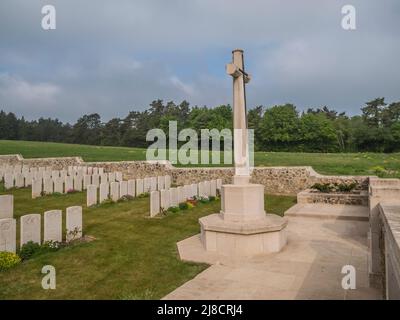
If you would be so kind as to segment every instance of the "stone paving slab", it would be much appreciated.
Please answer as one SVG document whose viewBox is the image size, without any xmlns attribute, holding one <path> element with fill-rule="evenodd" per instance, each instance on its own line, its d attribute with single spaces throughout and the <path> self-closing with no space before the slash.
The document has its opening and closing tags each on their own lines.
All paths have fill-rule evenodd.
<svg viewBox="0 0 400 320">
<path fill-rule="evenodd" d="M 364 206 L 352 205 L 342 205 L 320 204 L 296 204 L 285 212 L 286 217 L 294 216 L 303 217 L 309 217 L 331 219 L 356 220 L 354 221 L 368 221 L 369 217 L 369 212 L 368 207 Z"/>
<path fill-rule="evenodd" d="M 199 234 L 184 240 L 177 244 L 181 260 L 209 263 L 210 267 L 163 298 L 174 299 L 202 300 L 233 299 L 237 300 L 256 299 L 362 299 L 381 299 L 381 293 L 377 290 L 369 288 L 368 280 L 367 255 L 367 237 L 368 223 L 363 221 L 331 220 L 316 218 L 290 217 L 287 229 L 288 235 L 288 245 L 279 253 L 259 255 L 251 258 L 238 258 L 234 259 L 206 252 L 201 245 Z M 341 272 L 342 266 L 352 264 L 356 269 L 356 290 L 344 290 L 340 284 L 344 275 Z"/>
</svg>

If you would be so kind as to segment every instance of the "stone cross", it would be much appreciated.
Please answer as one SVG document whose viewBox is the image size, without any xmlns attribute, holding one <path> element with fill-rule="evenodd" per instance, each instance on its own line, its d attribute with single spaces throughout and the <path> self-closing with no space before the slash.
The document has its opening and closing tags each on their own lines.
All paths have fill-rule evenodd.
<svg viewBox="0 0 400 320">
<path fill-rule="evenodd" d="M 234 153 L 235 175 L 233 179 L 233 184 L 248 184 L 250 179 L 249 152 L 248 141 L 247 124 L 246 105 L 245 84 L 250 81 L 250 76 L 245 71 L 244 67 L 243 50 L 239 49 L 232 50 L 233 58 L 233 62 L 226 65 L 226 72 L 233 77 L 233 117 L 234 139 Z"/>
</svg>

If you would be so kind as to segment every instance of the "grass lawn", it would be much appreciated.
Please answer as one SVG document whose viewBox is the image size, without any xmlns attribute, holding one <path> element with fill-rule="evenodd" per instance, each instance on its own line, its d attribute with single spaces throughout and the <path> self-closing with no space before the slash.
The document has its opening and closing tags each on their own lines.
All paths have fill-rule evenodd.
<svg viewBox="0 0 400 320">
<path fill-rule="evenodd" d="M 37 256 L 5 272 L 0 272 L 0 299 L 159 299 L 192 278 L 208 266 L 201 264 L 187 263 L 179 260 L 176 247 L 177 242 L 199 232 L 198 218 L 221 210 L 219 201 L 200 205 L 196 208 L 171 214 L 165 217 L 149 219 L 149 198 L 138 198 L 131 201 L 104 205 L 93 208 L 85 208 L 85 193 L 44 197 L 31 200 L 31 189 L 22 189 L 6 192 L 0 183 L 0 194 L 14 194 L 14 217 L 29 213 L 41 213 L 53 209 L 62 209 L 65 222 L 65 208 L 74 205 L 83 205 L 84 234 L 96 237 L 96 240 L 67 247 L 58 251 Z M 280 215 L 295 203 L 295 197 L 266 195 L 266 210 Z M 41 288 L 41 268 L 45 265 L 52 265 L 56 268 L 57 278 L 57 290 L 45 290 Z M 17 219 L 17 233 L 19 233 L 19 219 Z"/>
<path fill-rule="evenodd" d="M 255 152 L 255 166 L 311 166 L 318 172 L 322 174 L 339 175 L 378 175 L 382 177 L 400 177 L 400 153 L 387 154 L 369 153 L 300 153 L 278 152 Z M 0 140 L 0 154 L 21 154 L 26 158 L 52 157 L 73 156 L 80 156 L 86 161 L 100 161 L 145 160 L 147 150 L 138 148 L 114 147 L 107 147 L 67 144 L 21 141 L 12 141 Z"/>
</svg>

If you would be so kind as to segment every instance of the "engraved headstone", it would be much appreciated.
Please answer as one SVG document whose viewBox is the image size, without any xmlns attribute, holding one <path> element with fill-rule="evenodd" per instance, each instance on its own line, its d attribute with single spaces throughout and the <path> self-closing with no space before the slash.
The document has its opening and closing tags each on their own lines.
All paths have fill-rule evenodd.
<svg viewBox="0 0 400 320">
<path fill-rule="evenodd" d="M 44 242 L 51 241 L 62 242 L 62 211 L 60 210 L 53 210 L 49 211 L 44 212 Z"/>
<path fill-rule="evenodd" d="M 82 237 L 83 228 L 82 223 L 82 207 L 78 206 L 74 206 L 72 207 L 68 207 L 66 210 L 66 241 L 68 242 Z"/>
<path fill-rule="evenodd" d="M 0 252 L 3 251 L 11 252 L 15 253 L 16 251 L 16 220 L 11 218 L 6 218 L 8 219 L 0 219 Z"/>
<path fill-rule="evenodd" d="M 0 195 L 0 219 L 11 218 L 13 218 L 13 207 L 14 200 L 13 195 Z"/>
<path fill-rule="evenodd" d="M 109 196 L 109 183 L 101 183 L 100 186 L 100 195 L 99 199 L 100 203 L 104 202 L 104 201 L 108 200 Z"/>
<path fill-rule="evenodd" d="M 152 191 L 150 194 L 150 217 L 153 217 L 160 213 L 160 192 L 158 191 Z"/>
<path fill-rule="evenodd" d="M 135 197 L 136 193 L 136 181 L 133 179 L 129 180 L 128 181 L 128 195 L 132 197 Z"/>
<path fill-rule="evenodd" d="M 30 241 L 40 244 L 41 242 L 41 215 L 39 214 L 28 214 L 23 216 L 22 216 L 20 220 L 20 243 L 21 247 L 25 244 Z"/>
<path fill-rule="evenodd" d="M 97 186 L 93 185 L 88 185 L 87 188 L 87 206 L 89 207 L 97 204 Z"/>
</svg>

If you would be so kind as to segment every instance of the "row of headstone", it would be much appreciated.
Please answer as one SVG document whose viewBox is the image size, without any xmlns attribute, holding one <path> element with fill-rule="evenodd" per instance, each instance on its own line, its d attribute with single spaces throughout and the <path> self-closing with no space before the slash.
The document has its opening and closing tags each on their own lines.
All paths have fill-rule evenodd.
<svg viewBox="0 0 400 320">
<path fill-rule="evenodd" d="M 181 203 L 185 202 L 189 199 L 214 196 L 214 198 L 217 194 L 217 190 L 220 190 L 222 185 L 222 179 L 216 179 L 218 180 L 205 181 L 195 184 L 180 186 L 175 188 L 165 189 L 157 191 L 152 191 L 150 194 L 150 216 L 153 217 L 160 213 L 163 210 L 167 210 L 171 207 L 177 207 Z"/>
<path fill-rule="evenodd" d="M 131 179 L 127 181 L 113 181 L 109 183 L 107 180 L 99 184 L 92 184 L 87 186 L 87 206 L 89 207 L 106 201 L 110 199 L 115 202 L 124 197 L 125 196 L 135 197 L 148 192 L 159 190 L 166 190 L 170 188 L 171 184 L 171 176 L 160 176 L 158 177 L 147 177 L 143 179 Z"/>
<path fill-rule="evenodd" d="M 22 246 L 30 241 L 40 244 L 42 243 L 41 228 L 41 214 L 28 214 L 20 217 L 20 248 Z M 44 225 L 43 242 L 53 241 L 58 242 L 62 242 L 63 238 L 62 233 L 62 210 L 52 210 L 44 212 Z M 82 237 L 83 228 L 82 219 L 82 207 L 78 206 L 75 206 L 66 208 L 66 242 L 78 239 Z M 0 251 L 16 252 L 16 219 L 10 218 L 3 219 L 0 219 Z"/>
<path fill-rule="evenodd" d="M 42 193 L 46 194 L 59 193 L 68 193 L 74 191 L 81 191 L 86 190 L 89 185 L 94 185 L 99 187 L 101 183 L 105 183 L 118 181 L 122 181 L 122 173 L 118 172 L 112 172 L 114 173 L 91 174 L 93 175 L 86 174 L 83 176 L 79 174 L 77 175 L 68 175 L 63 178 L 62 177 L 39 179 L 32 181 L 32 198 L 40 197 Z"/>
</svg>

